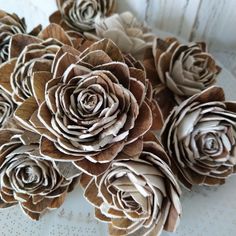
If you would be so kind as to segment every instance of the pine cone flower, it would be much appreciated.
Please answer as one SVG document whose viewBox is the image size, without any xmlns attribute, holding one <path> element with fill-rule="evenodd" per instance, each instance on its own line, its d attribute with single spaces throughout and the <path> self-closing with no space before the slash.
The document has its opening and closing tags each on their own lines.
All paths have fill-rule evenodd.
<svg viewBox="0 0 236 236">
<path fill-rule="evenodd" d="M 73 48 L 68 46 L 64 46 L 58 51 L 53 63 L 52 73 L 35 72 L 32 81 L 33 96 L 27 99 L 16 111 L 15 115 L 19 122 L 26 127 L 39 133 L 44 136 L 41 140 L 41 152 L 45 157 L 60 161 L 73 161 L 76 166 L 81 170 L 92 175 L 98 175 L 105 171 L 119 152 L 124 148 L 130 153 L 135 152 L 137 142 L 139 142 L 139 138 L 149 130 L 152 124 L 152 114 L 147 101 L 145 101 L 145 96 L 149 93 L 146 84 L 147 81 L 145 72 L 141 64 L 130 57 L 124 57 L 116 45 L 107 38 L 93 44 L 81 53 Z"/>
<path fill-rule="evenodd" d="M 151 69 L 152 78 L 154 89 L 154 96 L 162 109 L 165 117 L 169 114 L 173 107 L 189 97 L 200 92 L 209 87 L 215 84 L 217 75 L 221 70 L 213 58 L 208 52 L 204 42 L 186 44 L 182 44 L 174 38 L 168 38 L 164 40 L 156 38 L 153 44 L 152 58 L 148 62 L 153 61 L 151 65 L 146 66 Z M 155 73 L 152 68 L 157 68 Z"/>
<path fill-rule="evenodd" d="M 12 117 L 15 110 L 16 106 L 12 100 L 11 96 L 4 91 L 4 90 L 0 88 L 0 131 L 3 128 Z"/>
<path fill-rule="evenodd" d="M 19 204 L 25 214 L 34 220 L 38 220 L 41 215 L 48 209 L 55 209 L 61 206 L 66 196 L 68 191 L 72 189 L 77 181 L 74 179 L 66 180 L 54 167 L 52 162 L 42 159 L 39 154 L 39 143 L 38 143 L 40 136 L 33 133 L 16 130 L 0 130 L 0 176 L 1 180 L 0 191 L 0 208 L 4 208 Z"/>
<path fill-rule="evenodd" d="M 194 95 L 175 108 L 167 119 L 162 131 L 162 142 L 173 161 L 173 167 L 180 181 L 189 189 L 194 185 L 216 185 L 223 184 L 230 175 L 236 171 L 236 131 L 236 102 L 225 102 L 223 89 L 216 87 L 212 87 L 199 94 Z"/>
<path fill-rule="evenodd" d="M 0 64 L 8 60 L 8 56 L 9 48 L 8 50 L 10 39 L 13 35 L 21 33 L 22 34 L 26 34 L 26 26 L 24 18 L 20 19 L 16 14 L 10 14 L 2 10 L 0 10 Z M 41 28 L 41 25 L 40 25 L 36 27 L 28 34 L 37 35 Z"/>
<path fill-rule="evenodd" d="M 116 6 L 116 0 L 57 0 L 58 10 L 50 16 L 50 22 L 59 24 L 66 30 L 73 30 L 81 32 L 95 30 L 95 17 L 103 17 L 111 15 L 114 11 Z"/>
<path fill-rule="evenodd" d="M 110 235 L 160 235 L 163 229 L 173 232 L 177 227 L 181 213 L 180 195 L 181 191 L 175 178 L 169 166 L 170 162 L 169 158 L 160 144 L 152 140 L 146 140 L 143 145 L 143 149 L 139 157 L 140 158 L 127 160 L 121 159 L 113 162 L 109 168 L 104 174 L 89 181 L 88 176 L 82 175 L 81 179 L 81 183 L 85 188 L 84 195 L 91 204 L 95 206 L 95 216 L 100 220 L 109 223 L 109 231 Z"/>
<path fill-rule="evenodd" d="M 139 22 L 131 12 L 125 12 L 120 14 L 115 14 L 109 17 L 105 18 L 97 17 L 95 20 L 95 26 L 96 34 L 88 33 L 85 32 L 85 36 L 91 39 L 98 40 L 102 38 L 108 38 L 114 41 L 123 53 L 128 53 L 132 54 L 136 58 L 142 57 L 145 49 L 152 46 L 154 35 L 150 33 L 150 31 L 144 24 Z"/>
<path fill-rule="evenodd" d="M 17 104 L 21 104 L 24 100 L 33 95 L 32 86 L 32 77 L 34 73 L 38 71 L 45 72 L 50 72 L 53 60 L 58 50 L 65 44 L 72 46 L 73 45 L 71 39 L 61 27 L 55 24 L 51 24 L 42 31 L 37 38 L 33 36 L 21 34 L 14 35 L 11 40 L 9 52 L 10 61 L 2 64 L 0 68 L 0 72 L 3 76 L 2 82 L 0 80 L 0 85 L 5 88 L 8 92 L 12 94 L 14 100 Z M 10 78 L 10 84 L 8 83 Z"/>
</svg>

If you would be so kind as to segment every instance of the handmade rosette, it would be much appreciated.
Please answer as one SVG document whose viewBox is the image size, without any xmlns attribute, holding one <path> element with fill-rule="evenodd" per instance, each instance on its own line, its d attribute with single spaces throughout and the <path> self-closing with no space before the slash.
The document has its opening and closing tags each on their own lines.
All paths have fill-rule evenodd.
<svg viewBox="0 0 236 236">
<path fill-rule="evenodd" d="M 144 51 L 147 47 L 152 47 L 152 43 L 154 38 L 154 36 L 145 24 L 139 22 L 131 12 L 126 12 L 119 14 L 113 14 L 112 16 L 104 18 L 98 17 L 95 20 L 95 26 L 96 34 L 88 33 L 85 32 L 85 35 L 89 38 L 97 40 L 104 38 L 109 38 L 115 42 L 122 52 L 131 54 L 137 58 L 138 57 L 142 58 Z"/>
<path fill-rule="evenodd" d="M 0 64 L 8 60 L 8 49 L 9 43 L 11 36 L 16 34 L 19 33 L 26 33 L 26 26 L 24 18 L 20 19 L 16 14 L 10 14 L 4 11 L 0 10 Z"/>
<path fill-rule="evenodd" d="M 139 142 L 139 138 L 149 130 L 152 124 L 152 113 L 145 96 L 151 93 L 150 88 L 146 87 L 148 83 L 144 70 L 141 65 L 131 57 L 124 57 L 118 48 L 112 41 L 105 39 L 93 44 L 82 53 L 68 46 L 63 46 L 57 53 L 53 61 L 51 72 L 35 72 L 32 81 L 33 96 L 29 97 L 16 111 L 15 116 L 20 123 L 25 127 L 42 135 L 40 150 L 44 157 L 60 161 L 72 161 L 81 170 L 92 175 L 96 175 L 100 174 L 106 170 L 112 161 L 121 150 L 125 148 L 131 153 L 136 150 L 136 142 Z"/>
<path fill-rule="evenodd" d="M 40 33 L 38 37 L 27 35 L 21 34 L 17 34 L 12 37 L 10 41 L 9 54 L 9 62 L 4 63 L 0 67 L 0 72 L 3 76 L 2 80 L 0 81 L 0 85 L 6 89 L 10 93 L 11 93 L 14 100 L 17 104 L 21 104 L 24 100 L 33 95 L 32 86 L 32 77 L 34 72 L 41 71 L 50 71 L 53 60 L 57 52 L 62 45 L 66 44 L 72 46 L 73 44 L 68 34 L 59 26 L 55 24 L 51 24 L 42 31 Z"/>
<path fill-rule="evenodd" d="M 236 102 L 225 102 L 223 89 L 216 87 L 212 87 L 199 94 L 194 95 L 175 108 L 167 119 L 162 131 L 162 142 L 171 157 L 173 167 L 179 179 L 188 189 L 195 185 L 216 185 L 223 184 L 228 177 L 235 172 L 236 156 Z"/>
<path fill-rule="evenodd" d="M 144 63 L 152 80 L 154 89 L 154 97 L 162 110 L 165 118 L 168 115 L 175 105 L 179 104 L 184 100 L 193 95 L 200 92 L 209 87 L 215 84 L 217 76 L 221 69 L 216 63 L 212 56 L 207 51 L 206 44 L 203 42 L 194 42 L 187 44 L 181 44 L 176 38 L 167 38 L 163 40 L 157 37 L 154 41 L 153 45 L 152 54 L 150 51 L 146 53 L 146 58 L 144 59 Z"/>
<path fill-rule="evenodd" d="M 102 175 L 91 179 L 87 176 L 83 175 L 81 179 L 81 183 L 85 188 L 84 194 L 88 201 L 95 206 L 95 216 L 102 221 L 109 223 L 109 231 L 110 235 L 160 235 L 163 229 L 171 232 L 175 230 L 178 224 L 181 213 L 181 205 L 179 199 L 181 192 L 176 180 L 169 166 L 170 162 L 169 158 L 160 144 L 151 140 L 143 142 L 143 149 L 139 157 L 135 159 L 123 159 L 123 155 L 119 160 L 113 162 L 109 169 Z"/>
<path fill-rule="evenodd" d="M 48 209 L 54 209 L 60 207 L 64 201 L 68 191 L 72 189 L 77 180 L 75 179 L 66 180 L 54 167 L 52 162 L 42 159 L 39 153 L 39 140 L 40 136 L 36 134 L 19 130 L 0 130 L 0 177 L 1 181 L 0 188 L 0 208 L 4 208 L 19 204 L 24 212 L 33 220 L 38 220 L 41 215 Z"/>
<path fill-rule="evenodd" d="M 67 30 L 73 30 L 81 32 L 94 30 L 95 26 L 95 17 L 103 17 L 111 15 L 114 11 L 116 4 L 116 0 L 57 0 L 58 10 L 50 16 L 50 22 L 56 23 L 60 25 Z"/>
</svg>

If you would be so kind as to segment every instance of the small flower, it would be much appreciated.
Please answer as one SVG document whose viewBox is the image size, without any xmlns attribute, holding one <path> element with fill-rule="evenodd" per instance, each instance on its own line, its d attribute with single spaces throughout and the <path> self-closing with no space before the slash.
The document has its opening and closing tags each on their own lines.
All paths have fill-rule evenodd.
<svg viewBox="0 0 236 236">
<path fill-rule="evenodd" d="M 59 11 L 52 14 L 50 18 L 50 22 L 57 23 L 67 30 L 73 30 L 82 32 L 94 30 L 95 26 L 95 18 L 98 16 L 103 17 L 108 16 L 112 14 L 115 8 L 116 4 L 116 0 L 65 0 L 67 1 L 61 0 L 57 0 L 57 3 Z"/>
<path fill-rule="evenodd" d="M 113 162 L 107 171 L 101 176 L 93 178 L 89 181 L 88 176 L 84 175 L 81 178 L 81 182 L 85 189 L 84 195 L 91 204 L 95 206 L 95 216 L 102 221 L 109 223 L 109 231 L 110 235 L 160 235 L 163 229 L 171 232 L 175 230 L 178 224 L 181 213 L 181 206 L 179 198 L 181 193 L 180 189 L 170 168 L 169 169 L 170 162 L 169 158 L 162 147 L 157 141 L 151 140 L 146 140 L 143 144 L 143 149 L 139 157 L 135 159 L 128 159 L 118 156 L 118 160 Z"/>
<path fill-rule="evenodd" d="M 97 40 L 104 38 L 108 38 L 114 41 L 123 53 L 129 53 L 135 57 L 142 57 L 145 49 L 152 46 L 152 41 L 153 43 L 154 36 L 146 26 L 138 21 L 131 12 L 125 12 L 120 14 L 115 14 L 109 17 L 105 18 L 97 17 L 95 20 L 95 26 L 96 34 L 88 33 L 85 32 L 85 35 L 89 38 Z"/>
<path fill-rule="evenodd" d="M 48 70 L 50 72 L 53 60 L 56 54 L 60 47 L 66 44 L 72 46 L 73 43 L 69 35 L 59 26 L 55 24 L 51 24 L 39 33 L 38 37 L 22 34 L 17 34 L 13 36 L 10 41 L 9 52 L 9 62 L 2 64 L 0 68 L 0 73 L 5 76 L 0 82 L 0 83 L 8 92 L 12 94 L 13 99 L 17 104 L 21 104 L 24 100 L 33 95 L 32 86 L 32 79 L 33 73 L 39 71 L 47 73 Z"/>
<path fill-rule="evenodd" d="M 146 57 L 144 63 L 153 83 L 154 91 L 154 97 L 162 110 L 165 118 L 168 116 L 173 107 L 189 97 L 200 92 L 209 87 L 215 84 L 217 76 L 221 69 L 216 63 L 212 56 L 207 51 L 206 44 L 203 42 L 185 44 L 181 44 L 176 38 L 168 38 L 164 40 L 157 38 L 154 40 L 152 52 L 146 53 Z"/>
<path fill-rule="evenodd" d="M 76 182 L 76 178 L 67 180 L 55 169 L 52 162 L 42 159 L 39 153 L 39 140 L 40 136 L 36 134 L 19 130 L 2 130 L 0 133 L 0 177 L 1 181 L 0 190 L 0 208 L 10 207 L 16 204 L 19 204 L 25 214 L 27 214 L 31 219 L 36 220 L 48 209 L 55 209 L 61 206 L 64 201 L 68 191 L 72 189 Z"/>
<path fill-rule="evenodd" d="M 27 34 L 25 20 L 24 18 L 20 19 L 17 14 L 10 14 L 2 10 L 0 10 L 0 64 L 8 60 L 9 58 L 9 46 L 10 40 L 13 35 L 20 34 Z M 28 33 L 31 35 L 37 35 L 41 29 L 41 25 L 37 25 L 31 32 Z"/>
<path fill-rule="evenodd" d="M 228 177 L 236 171 L 235 165 L 236 161 L 236 102 L 225 102 L 223 89 L 216 87 L 212 87 L 199 94 L 193 96 L 186 100 L 172 111 L 166 121 L 162 131 L 162 141 L 173 162 L 172 164 L 179 179 L 188 189 L 195 185 L 216 185 L 223 184 Z"/>
</svg>

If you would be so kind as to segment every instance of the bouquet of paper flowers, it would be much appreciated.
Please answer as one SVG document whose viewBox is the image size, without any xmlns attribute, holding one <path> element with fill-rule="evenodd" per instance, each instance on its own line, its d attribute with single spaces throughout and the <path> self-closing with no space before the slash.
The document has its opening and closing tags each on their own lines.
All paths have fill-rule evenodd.
<svg viewBox="0 0 236 236">
<path fill-rule="evenodd" d="M 236 171 L 236 103 L 225 101 L 223 89 L 214 85 L 221 69 L 207 50 L 205 43 L 196 41 L 185 45 L 173 37 L 162 39 L 153 33 L 146 24 L 138 21 L 130 12 L 116 13 L 116 0 L 57 0 L 58 10 L 50 16 L 50 23 L 44 30 L 39 25 L 27 34 L 25 21 L 16 15 L 0 11 L 0 207 L 5 208 L 19 204 L 25 214 L 37 221 L 48 209 L 52 210 L 60 207 L 69 193 L 78 185 L 82 186 L 84 196 L 94 207 L 96 218 L 109 224 L 109 235 L 160 235 L 162 230 L 175 231 L 182 213 L 180 200 L 181 192 L 178 182 L 190 190 L 193 185 L 221 185 L 232 174 Z"/>
</svg>

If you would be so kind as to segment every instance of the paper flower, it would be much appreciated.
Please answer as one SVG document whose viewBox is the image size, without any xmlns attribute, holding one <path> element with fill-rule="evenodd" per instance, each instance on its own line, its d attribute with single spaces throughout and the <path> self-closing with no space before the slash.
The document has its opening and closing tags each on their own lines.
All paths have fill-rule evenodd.
<svg viewBox="0 0 236 236">
<path fill-rule="evenodd" d="M 96 34 L 88 33 L 85 32 L 85 35 L 89 38 L 97 40 L 104 38 L 108 38 L 114 41 L 123 53 L 130 53 L 136 57 L 141 57 L 147 47 L 151 47 L 153 42 L 154 36 L 150 31 L 144 24 L 139 22 L 131 12 L 125 12 L 120 14 L 115 14 L 109 17 L 105 18 L 97 17 L 95 20 L 95 26 Z"/>
<path fill-rule="evenodd" d="M 192 96 L 173 110 L 167 119 L 162 132 L 162 142 L 169 154 L 173 162 L 172 164 L 180 181 L 189 189 L 194 185 L 216 185 L 223 184 L 230 175 L 235 172 L 236 157 L 235 153 L 236 149 L 236 102 L 225 102 L 223 89 L 216 87 L 212 87 L 199 94 Z"/>
<path fill-rule="evenodd" d="M 19 33 L 25 34 L 26 32 L 26 26 L 24 18 L 20 19 L 16 14 L 10 14 L 2 10 L 0 10 L 0 64 L 8 60 L 8 49 L 11 36 L 12 36 Z M 33 35 L 37 35 L 41 28 L 41 24 L 40 26 L 35 27 L 29 34 Z"/>
<path fill-rule="evenodd" d="M 122 149 L 126 146 L 130 151 L 135 150 L 136 141 L 144 134 L 148 131 L 152 124 L 152 115 L 151 110 L 145 99 L 149 89 L 146 85 L 147 80 L 145 76 L 145 72 L 140 64 L 129 57 L 124 57 L 116 45 L 110 40 L 105 39 L 93 44 L 82 53 L 68 46 L 63 46 L 57 53 L 53 62 L 52 72 L 43 73 L 39 72 L 35 73 L 32 79 L 33 96 L 29 98 L 21 105 L 17 109 L 15 115 L 21 124 L 26 127 L 39 133 L 44 136 L 41 140 L 41 152 L 45 157 L 61 161 L 73 161 L 76 166 L 83 171 L 92 175 L 100 174 L 106 170 L 111 162 Z"/>
<path fill-rule="evenodd" d="M 152 140 L 144 141 L 142 152 L 138 158 L 128 160 L 126 159 L 114 161 L 108 170 L 101 176 L 92 179 L 88 183 L 88 176 L 82 175 L 81 182 L 85 189 L 84 195 L 91 204 L 95 206 L 95 216 L 102 221 L 109 223 L 109 231 L 110 235 L 160 235 L 163 229 L 170 231 L 174 231 L 178 224 L 181 213 L 181 205 L 179 199 L 181 192 L 176 180 L 169 166 L 170 162 L 169 158 L 160 144 Z"/>
<path fill-rule="evenodd" d="M 24 18 L 20 19 L 16 14 L 10 14 L 1 10 L 0 11 L 0 64 L 3 62 L 7 61 L 8 57 L 8 48 L 10 39 L 12 35 L 19 33 L 26 33 L 26 26 Z"/>
<path fill-rule="evenodd" d="M 38 71 L 45 72 L 49 71 L 50 73 L 52 63 L 55 56 L 60 47 L 65 44 L 73 46 L 73 44 L 70 38 L 63 29 L 59 26 L 55 24 L 51 24 L 42 31 L 40 33 L 38 38 L 29 35 L 19 34 L 14 35 L 11 40 L 9 51 L 9 62 L 4 63 L 0 67 L 0 73 L 5 77 L 0 81 L 0 85 L 5 88 L 8 92 L 12 94 L 14 100 L 17 104 L 21 104 L 24 100 L 33 95 L 32 86 L 32 77 L 34 73 Z"/>
<path fill-rule="evenodd" d="M 221 70 L 211 55 L 207 51 L 206 44 L 203 42 L 184 44 L 182 44 L 174 38 L 168 38 L 164 40 L 157 38 L 154 41 L 153 46 L 152 55 L 149 54 L 146 59 L 146 69 L 151 71 L 148 74 L 152 79 L 154 90 L 154 96 L 162 109 L 165 117 L 167 116 L 174 106 L 180 103 L 187 98 L 215 84 L 217 75 Z"/>
<path fill-rule="evenodd" d="M 116 0 L 57 0 L 57 3 L 59 11 L 57 11 L 50 16 L 50 22 L 56 23 L 61 25 L 67 30 L 73 30 L 82 32 L 94 30 L 95 26 L 94 23 L 96 16 L 103 17 L 108 16 L 112 14 L 115 8 L 116 4 Z"/>
<path fill-rule="evenodd" d="M 4 208 L 19 204 L 22 209 L 31 219 L 36 220 L 48 209 L 56 209 L 63 203 L 68 191 L 72 189 L 77 180 L 75 179 L 66 180 L 54 167 L 52 162 L 42 159 L 39 153 L 39 136 L 33 133 L 16 130 L 0 130 L 0 177 L 1 181 L 0 190 L 0 208 Z"/>
</svg>

